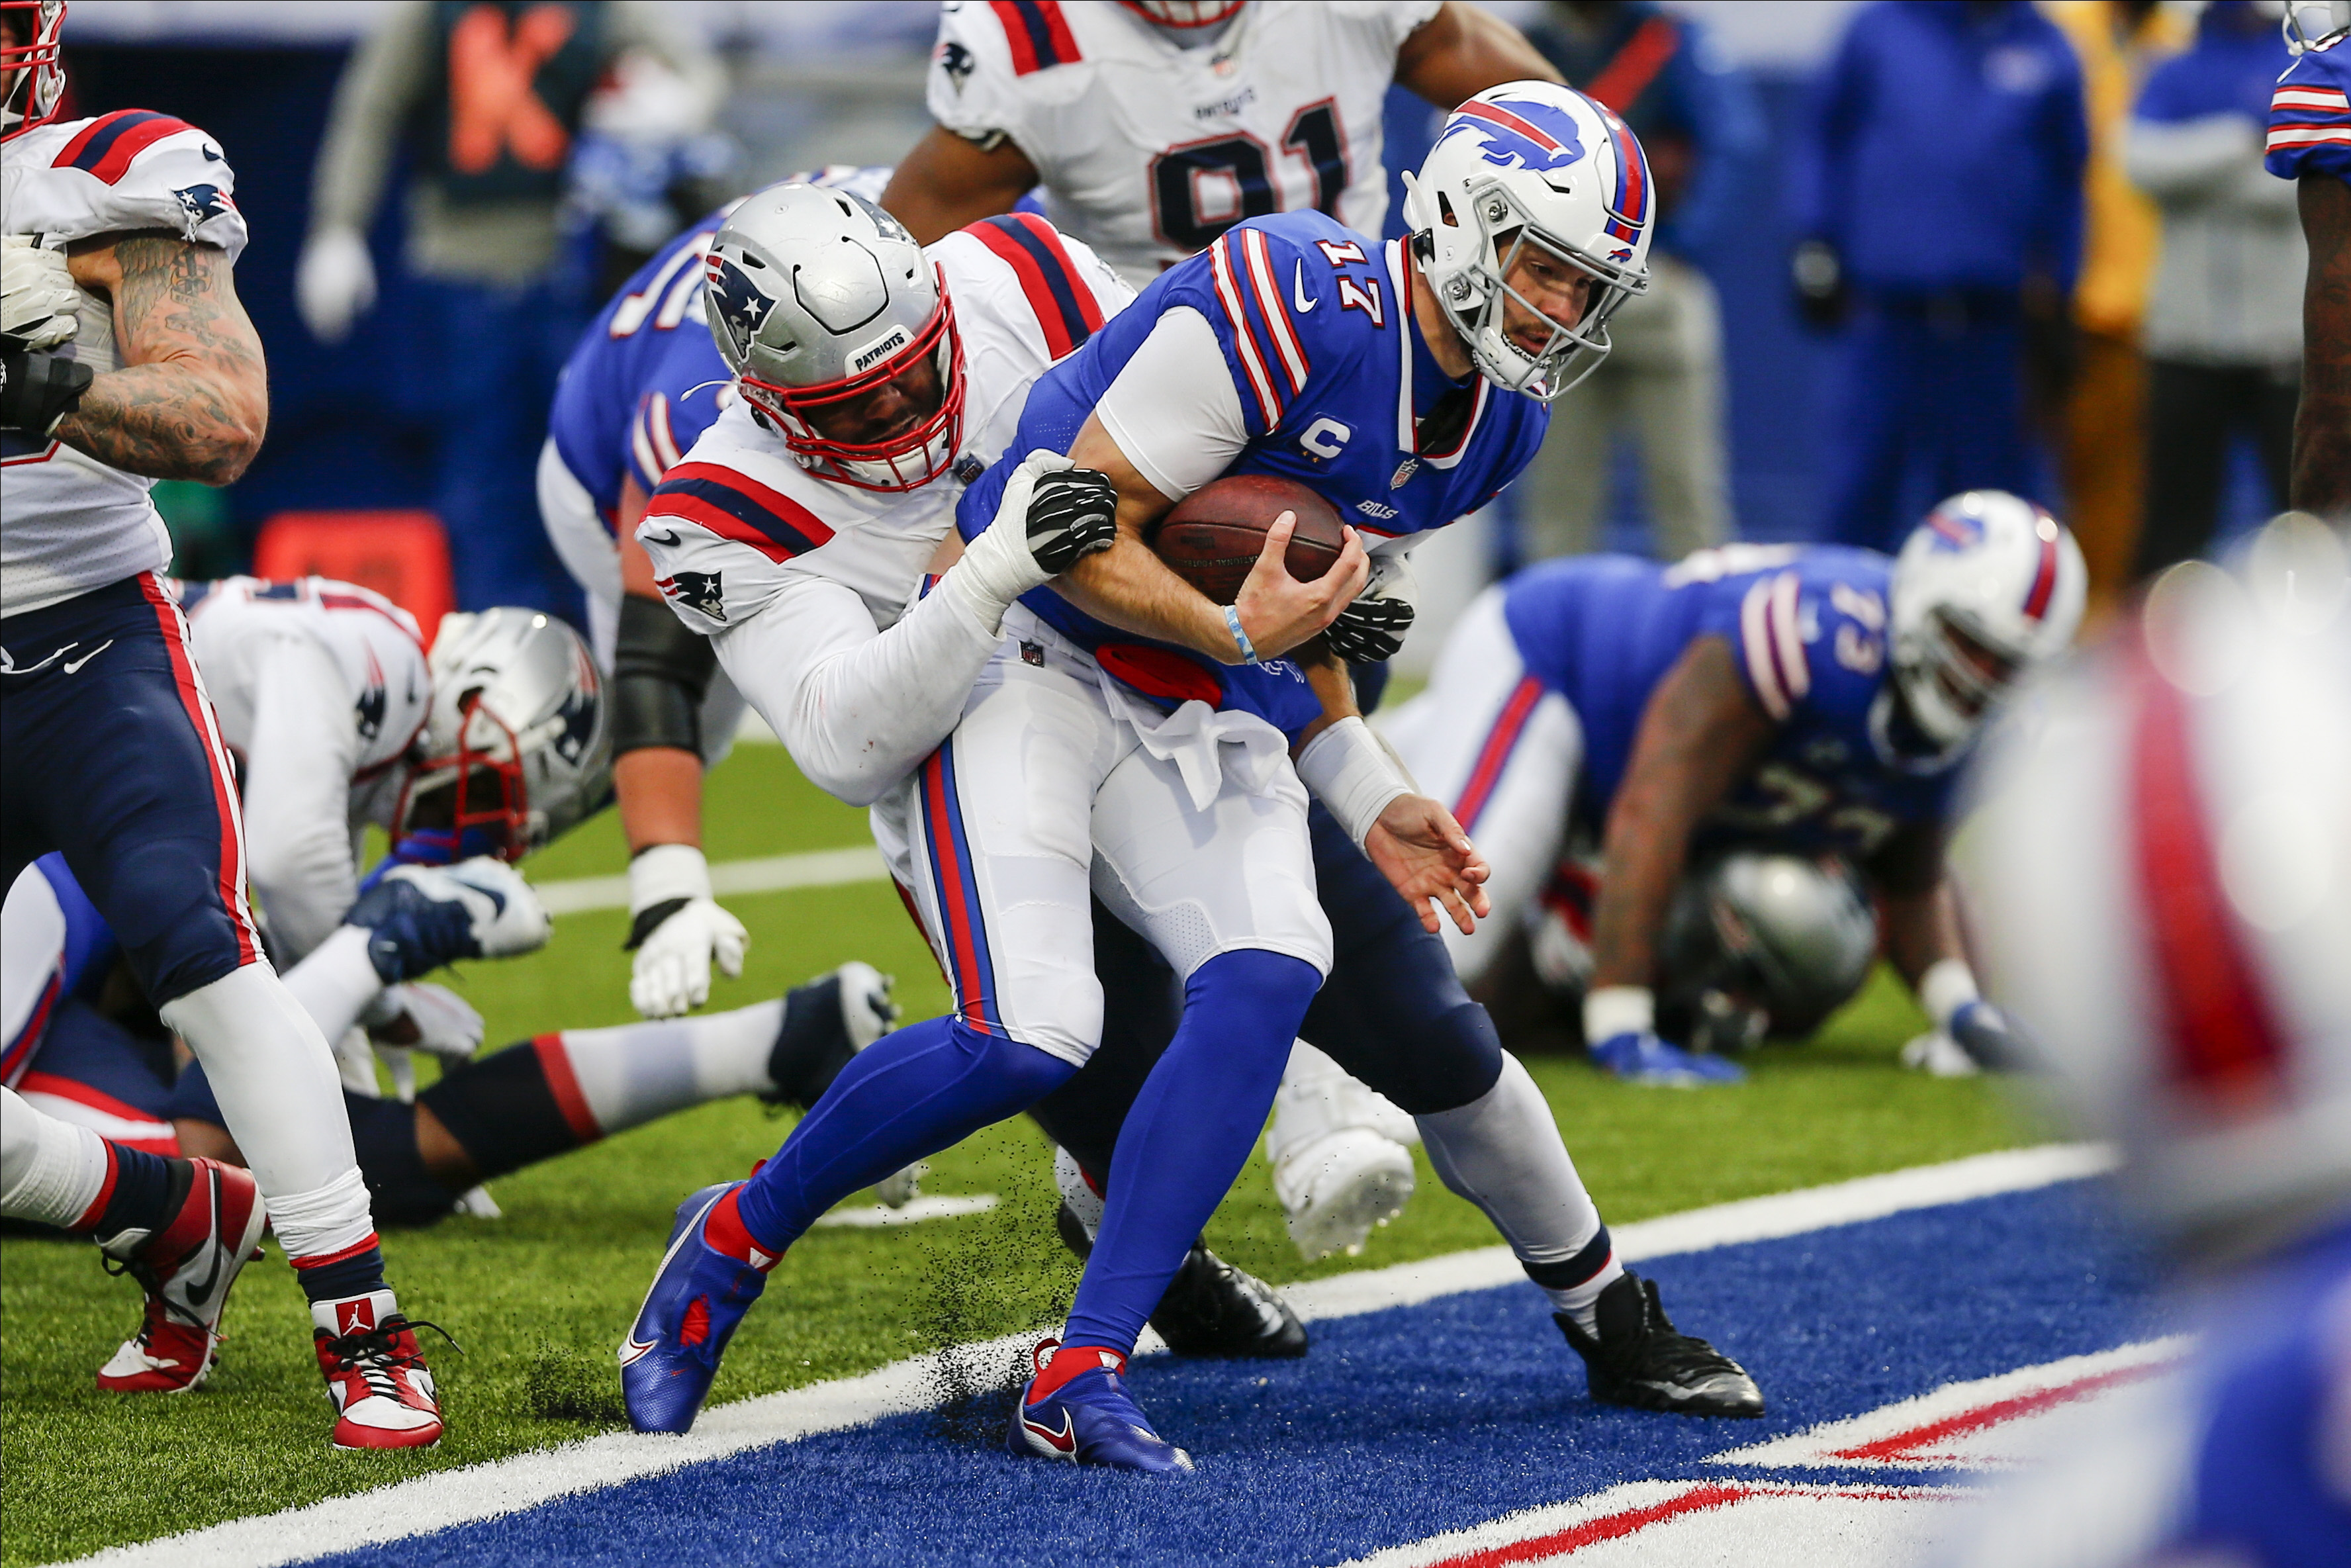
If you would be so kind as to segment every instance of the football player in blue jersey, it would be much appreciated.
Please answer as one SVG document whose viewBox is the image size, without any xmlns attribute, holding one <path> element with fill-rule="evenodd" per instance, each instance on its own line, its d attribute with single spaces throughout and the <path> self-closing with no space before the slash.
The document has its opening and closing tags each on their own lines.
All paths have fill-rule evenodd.
<svg viewBox="0 0 2351 1568">
<path fill-rule="evenodd" d="M 2144 615 L 2043 689 L 2040 724 L 2011 727 L 1991 744 L 1975 792 L 1981 801 L 1956 857 L 1998 998 L 2017 1011 L 2027 1044 L 2085 1134 L 2120 1145 L 2119 1205 L 2180 1268 L 2179 1291 L 2166 1317 L 2197 1332 L 2179 1365 L 2105 1403 L 1971 1521 L 1976 1539 L 1935 1559 L 1954 1568 L 2102 1568 L 2195 1563 L 2311 1568 L 2351 1563 L 2351 580 L 2341 536 L 2291 513 L 2257 535 L 2233 571 L 2187 562 L 2158 581 Z"/>
<path fill-rule="evenodd" d="M 2338 521 L 2351 520 L 2351 0 L 2288 0 L 2283 26 L 2295 62 L 2281 76 L 2273 96 L 2264 163 L 2270 173 L 2297 182 L 2298 204 L 2309 252 L 2301 393 L 2297 413 L 2290 494 L 2294 507 Z"/>
<path fill-rule="evenodd" d="M 1490 892 L 1507 917 L 1451 942 L 1457 967 L 1473 987 L 1485 978 L 1508 935 L 1508 911 L 1525 912 L 1576 827 L 1602 848 L 1584 1009 L 1586 1042 L 1602 1066 L 1636 1082 L 1683 1083 L 1737 1080 L 1735 1064 L 1661 1040 L 1655 1025 L 1659 937 L 1686 863 L 1725 842 L 1841 856 L 1863 867 L 1883 899 L 1886 951 L 1965 1061 L 2007 1057 L 2004 1026 L 1977 994 L 1943 877 L 1942 843 L 1959 768 L 1993 704 L 2028 668 L 2066 648 L 2081 616 L 2085 572 L 2071 535 L 2039 507 L 2001 492 L 1969 492 L 1943 503 L 1914 531 L 1898 559 L 1844 547 L 1740 545 L 1700 552 L 1670 568 L 1620 555 L 1542 563 L 1487 591 L 1453 632 L 1427 689 L 1384 726 L 1409 768 L 1479 836 L 1496 863 Z"/>
<path fill-rule="evenodd" d="M 1319 802 L 1309 817 L 1319 894 L 1336 937 L 1337 963 L 1298 1031 L 1415 1117 L 1442 1178 L 1488 1213 L 1550 1301 L 1597 1399 L 1695 1415 L 1759 1416 L 1762 1396 L 1739 1365 L 1670 1324 L 1652 1284 L 1624 1270 L 1538 1090 L 1453 974 L 1432 913 L 1396 894 L 1416 867 L 1468 849 L 1458 824 L 1416 791 L 1356 713 L 1346 661 L 1385 659 L 1411 620 L 1403 555 L 1419 537 L 1485 504 L 1517 475 L 1543 436 L 1547 404 L 1607 352 L 1606 321 L 1644 280 L 1651 205 L 1647 169 L 1635 138 L 1609 110 L 1569 89 L 1529 81 L 1482 92 L 1452 115 L 1407 198 L 1412 237 L 1383 245 L 1312 211 L 1249 219 L 1166 273 L 1032 389 L 1009 454 L 1046 447 L 1108 476 L 1118 492 L 1119 544 L 1023 601 L 1053 637 L 1087 651 L 1135 700 L 1182 712 L 1192 704 L 1267 718 L 1290 739 L 1299 773 Z M 1186 494 L 1231 473 L 1281 475 L 1321 492 L 1372 541 L 1372 578 L 1317 647 L 1276 648 L 1258 596 L 1281 574 L 1282 524 L 1233 606 L 1215 605 L 1167 569 L 1144 543 L 1148 528 Z M 1103 1049 L 1035 1113 L 1116 1213 L 1113 1152 L 1152 1061 L 1153 1037 L 1111 1024 Z M 1028 1386 L 1016 1427 L 1049 1426 L 1092 1377 L 1092 1360 L 1063 1350 Z M 1011 470 L 1003 463 L 973 484 L 958 514 L 967 538 L 988 526 Z M 1148 974 L 1103 974 L 1113 1015 L 1153 990 Z M 1230 1113 L 1251 1140 L 1267 1107 L 1255 1102 Z"/>
<path fill-rule="evenodd" d="M 652 491 L 736 396 L 730 371 L 714 344 L 702 306 L 705 259 L 713 236 L 739 203 L 727 204 L 672 240 L 626 281 L 585 332 L 562 371 L 537 474 L 540 510 L 552 544 L 586 596 L 590 647 L 612 686 L 615 727 L 613 785 L 630 849 L 632 1001 L 646 1018 L 677 1017 L 707 1001 L 714 967 L 730 978 L 740 974 L 748 936 L 740 923 L 714 899 L 700 841 L 701 776 L 726 755 L 745 712 L 744 699 L 716 664 L 707 641 L 687 631 L 662 601 L 644 548 L 632 537 Z M 835 165 L 792 179 L 872 198 L 889 180 L 891 168 Z"/>
</svg>

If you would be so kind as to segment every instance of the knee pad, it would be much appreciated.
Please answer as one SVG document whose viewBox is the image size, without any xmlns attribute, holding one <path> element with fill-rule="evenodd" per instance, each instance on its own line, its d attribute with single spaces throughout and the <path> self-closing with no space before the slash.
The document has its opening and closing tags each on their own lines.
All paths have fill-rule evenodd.
<svg viewBox="0 0 2351 1568">
<path fill-rule="evenodd" d="M 415 1109 L 408 1103 L 356 1095 L 346 1091 L 344 1096 L 360 1170 L 369 1192 L 373 1218 L 380 1227 L 414 1227 L 433 1224 L 451 1212 L 455 1198 L 429 1175 L 415 1143 Z"/>
</svg>

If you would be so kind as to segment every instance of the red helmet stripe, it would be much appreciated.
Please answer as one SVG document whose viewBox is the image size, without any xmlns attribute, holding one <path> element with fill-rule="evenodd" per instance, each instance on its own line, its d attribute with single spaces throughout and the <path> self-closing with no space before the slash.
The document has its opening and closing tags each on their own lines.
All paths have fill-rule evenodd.
<svg viewBox="0 0 2351 1568">
<path fill-rule="evenodd" d="M 2131 742 L 2131 836 L 2153 974 L 2173 1080 L 2229 1112 L 2271 1100 L 2278 1091 L 2284 1050 L 2262 987 L 2230 909 L 2207 825 L 2191 747 L 2189 716 L 2183 697 L 2141 654 L 2139 708 Z"/>
<path fill-rule="evenodd" d="M 2040 540 L 2041 549 L 2035 575 L 2022 612 L 2027 620 L 2037 623 L 2043 618 L 2053 597 L 2058 575 L 2059 551 L 2054 535 L 2043 535 Z"/>
</svg>

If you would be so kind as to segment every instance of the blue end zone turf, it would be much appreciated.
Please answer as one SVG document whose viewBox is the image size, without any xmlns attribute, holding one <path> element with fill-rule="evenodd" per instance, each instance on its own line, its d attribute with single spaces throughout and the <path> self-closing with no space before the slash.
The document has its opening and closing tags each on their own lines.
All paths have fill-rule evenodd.
<svg viewBox="0 0 2351 1568">
<path fill-rule="evenodd" d="M 1750 1368 L 1771 1406 L 1763 1421 L 1710 1422 L 1596 1407 L 1584 1395 L 1582 1371 L 1531 1285 L 1467 1293 L 1406 1308 L 1316 1322 L 1306 1360 L 1267 1364 L 1141 1360 L 1132 1381 L 1162 1433 L 1190 1449 L 1201 1468 L 1194 1477 L 1147 1479 L 1013 1458 L 995 1450 L 999 1418 L 962 1439 L 929 1413 L 758 1449 L 489 1521 L 321 1561 L 341 1564 L 622 1563 L 640 1568 L 762 1562 L 897 1564 L 976 1562 L 1325 1564 L 1634 1479 L 1724 1479 L 1708 1456 L 1967 1380 L 2113 1347 L 2164 1331 L 2150 1316 L 2147 1271 L 2103 1219 L 2099 1189 L 2077 1183 L 1645 1263 L 1678 1326 L 1708 1338 Z"/>
</svg>

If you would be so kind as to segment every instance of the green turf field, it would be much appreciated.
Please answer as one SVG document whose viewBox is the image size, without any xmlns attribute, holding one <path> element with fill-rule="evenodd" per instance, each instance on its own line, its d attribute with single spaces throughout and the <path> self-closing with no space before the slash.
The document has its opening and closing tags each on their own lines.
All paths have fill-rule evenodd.
<svg viewBox="0 0 2351 1568">
<path fill-rule="evenodd" d="M 385 1249 L 405 1310 L 444 1325 L 465 1351 L 435 1350 L 449 1437 L 422 1457 L 353 1457 L 327 1447 L 329 1418 L 296 1285 L 276 1253 L 246 1273 L 231 1306 L 224 1361 L 202 1393 L 172 1399 L 99 1396 L 91 1374 L 136 1322 L 136 1289 L 106 1275 L 88 1245 L 10 1238 L 0 1243 L 0 1564 L 37 1563 L 559 1442 L 620 1423 L 613 1360 L 682 1194 L 771 1153 L 789 1125 L 744 1102 L 689 1113 L 495 1184 L 503 1220 L 451 1219 L 433 1230 L 389 1235 Z M 1920 1021 L 1898 987 L 1882 977 L 1810 1046 L 1762 1051 L 1748 1086 L 1702 1093 L 1632 1090 L 1562 1060 L 1529 1061 L 1604 1213 L 1615 1222 L 2011 1145 L 2032 1138 L 1993 1086 L 1901 1072 L 1893 1053 Z M 716 1402 L 857 1373 L 916 1352 L 1057 1321 L 1076 1270 L 1052 1237 L 1050 1150 L 1025 1120 L 993 1128 L 934 1160 L 925 1192 L 1001 1194 L 994 1212 L 892 1230 L 819 1229 L 792 1251 L 735 1342 L 712 1398 Z M 852 956 L 893 971 L 911 1018 L 943 1009 L 946 988 L 889 887 L 882 883 L 727 899 L 754 934 L 747 974 L 713 998 L 719 1007 L 758 1000 Z M 527 959 L 469 966 L 455 982 L 486 1017 L 492 1046 L 550 1029 L 629 1020 L 623 913 L 565 916 L 549 948 Z M 1483 1218 L 1439 1186 L 1423 1159 L 1419 1196 L 1357 1259 L 1304 1264 L 1289 1244 L 1262 1164 L 1253 1164 L 1211 1225 L 1210 1243 L 1243 1268 L 1281 1282 L 1491 1244 Z M 863 815 L 820 796 L 774 746 L 747 746 L 712 776 L 706 840 L 713 861 L 863 843 Z M 611 873 L 626 858 L 610 814 L 529 865 L 536 880 Z"/>
</svg>

